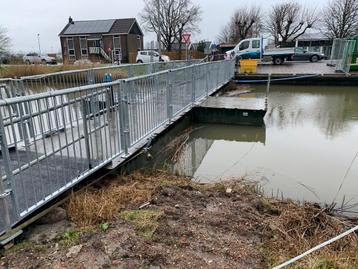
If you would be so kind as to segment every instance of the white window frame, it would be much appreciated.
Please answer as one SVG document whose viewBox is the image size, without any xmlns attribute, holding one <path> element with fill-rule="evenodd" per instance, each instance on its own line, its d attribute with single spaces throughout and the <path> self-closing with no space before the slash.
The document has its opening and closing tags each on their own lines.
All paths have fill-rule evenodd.
<svg viewBox="0 0 358 269">
<path fill-rule="evenodd" d="M 142 46 L 141 37 L 140 35 L 137 35 L 137 38 L 138 42 L 136 43 L 140 43 L 138 45 L 138 50 L 141 50 Z"/>
<path fill-rule="evenodd" d="M 67 40 L 67 47 L 69 59 L 76 59 L 76 54 L 74 41 L 73 37 L 68 37 Z M 70 41 L 72 41 L 73 48 L 70 48 L 69 40 Z M 70 53 L 70 50 L 73 50 L 73 54 Z"/>
<path fill-rule="evenodd" d="M 88 51 L 87 38 L 85 37 L 80 37 L 80 45 L 81 57 L 84 58 L 88 58 Z M 82 47 L 82 42 L 84 39 L 86 46 L 84 47 Z M 83 51 L 86 50 L 86 52 L 84 55 Z"/>
<path fill-rule="evenodd" d="M 118 55 L 121 54 L 121 37 L 119 35 L 115 35 L 114 37 L 113 35 L 113 49 L 114 53 Z M 119 43 L 119 47 L 116 47 L 115 39 L 118 39 Z M 117 53 L 118 52 L 120 53 Z"/>
</svg>

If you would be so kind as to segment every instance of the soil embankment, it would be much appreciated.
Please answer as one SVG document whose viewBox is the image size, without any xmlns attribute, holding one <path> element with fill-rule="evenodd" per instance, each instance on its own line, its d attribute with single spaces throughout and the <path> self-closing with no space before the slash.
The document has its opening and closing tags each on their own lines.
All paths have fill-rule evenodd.
<svg viewBox="0 0 358 269">
<path fill-rule="evenodd" d="M 22 241 L 2 253 L 0 268 L 171 268 L 268 268 L 298 254 L 311 247 L 338 234 L 354 223 L 331 216 L 323 209 L 311 204 L 299 205 L 292 202 L 265 198 L 260 195 L 255 185 L 246 183 L 241 180 L 208 185 L 196 184 L 187 179 L 159 172 L 147 174 L 135 173 L 131 175 L 108 179 L 99 186 L 94 186 L 73 196 L 65 207 L 66 211 L 59 209 L 54 216 L 45 218 L 26 232 Z M 356 253 L 358 246 L 357 235 L 351 235 L 337 243 L 298 263 L 293 268 L 358 268 Z"/>
</svg>

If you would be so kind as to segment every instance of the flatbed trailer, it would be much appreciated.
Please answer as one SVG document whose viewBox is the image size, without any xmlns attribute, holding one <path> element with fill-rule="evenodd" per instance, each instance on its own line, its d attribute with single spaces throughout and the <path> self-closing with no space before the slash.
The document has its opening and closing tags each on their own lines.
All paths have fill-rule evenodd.
<svg viewBox="0 0 358 269">
<path fill-rule="evenodd" d="M 287 60 L 290 60 L 295 54 L 295 49 L 293 48 L 277 48 L 273 49 L 263 50 L 262 56 L 265 57 L 271 57 L 272 60 L 275 65 L 279 65 L 284 63 L 286 59 Z"/>
</svg>

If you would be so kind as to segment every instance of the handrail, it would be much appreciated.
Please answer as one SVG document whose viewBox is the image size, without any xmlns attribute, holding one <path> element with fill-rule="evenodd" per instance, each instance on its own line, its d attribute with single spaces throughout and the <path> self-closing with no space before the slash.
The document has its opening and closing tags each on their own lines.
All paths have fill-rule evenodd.
<svg viewBox="0 0 358 269">
<path fill-rule="evenodd" d="M 147 63 L 129 64 L 113 65 L 97 67 L 81 69 L 69 70 L 51 73 L 28 76 L 19 77 L 21 78 L 19 79 L 35 79 L 47 77 L 55 75 L 65 75 L 69 74 L 85 72 L 90 71 L 99 71 L 107 69 L 123 68 L 130 67 L 134 67 L 147 66 L 153 64 L 162 65 L 169 64 L 166 62 L 150 62 L 152 63 Z M 180 63 L 186 63 L 190 61 L 182 60 L 174 60 L 176 61 L 171 61 L 168 63 L 175 63 L 173 64 Z M 6 80 L 17 80 L 10 78 L 6 78 Z"/>
<path fill-rule="evenodd" d="M 222 60 L 220 61 L 210 62 L 187 66 L 168 70 L 160 71 L 155 73 L 123 79 L 118 80 L 111 82 L 99 83 L 70 88 L 66 89 L 62 89 L 54 91 L 48 91 L 41 93 L 37 93 L 29 95 L 23 96 L 19 96 L 7 98 L 0 100 L 0 106 L 8 105 L 17 103 L 21 101 L 32 101 L 41 98 L 60 96 L 60 95 L 86 91 L 100 87 L 108 87 L 113 86 L 118 84 L 122 81 L 127 82 L 151 77 L 170 72 L 184 70 L 190 68 L 194 66 L 198 66 L 216 64 L 231 60 Z"/>
</svg>

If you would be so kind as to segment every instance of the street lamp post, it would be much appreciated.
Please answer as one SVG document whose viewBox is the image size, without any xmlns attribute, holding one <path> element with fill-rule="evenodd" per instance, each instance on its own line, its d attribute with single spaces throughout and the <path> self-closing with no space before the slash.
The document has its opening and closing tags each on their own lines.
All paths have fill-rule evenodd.
<svg viewBox="0 0 358 269">
<path fill-rule="evenodd" d="M 41 55 L 41 51 L 40 38 L 40 34 L 37 34 L 38 43 L 39 51 L 39 55 Z"/>
</svg>

